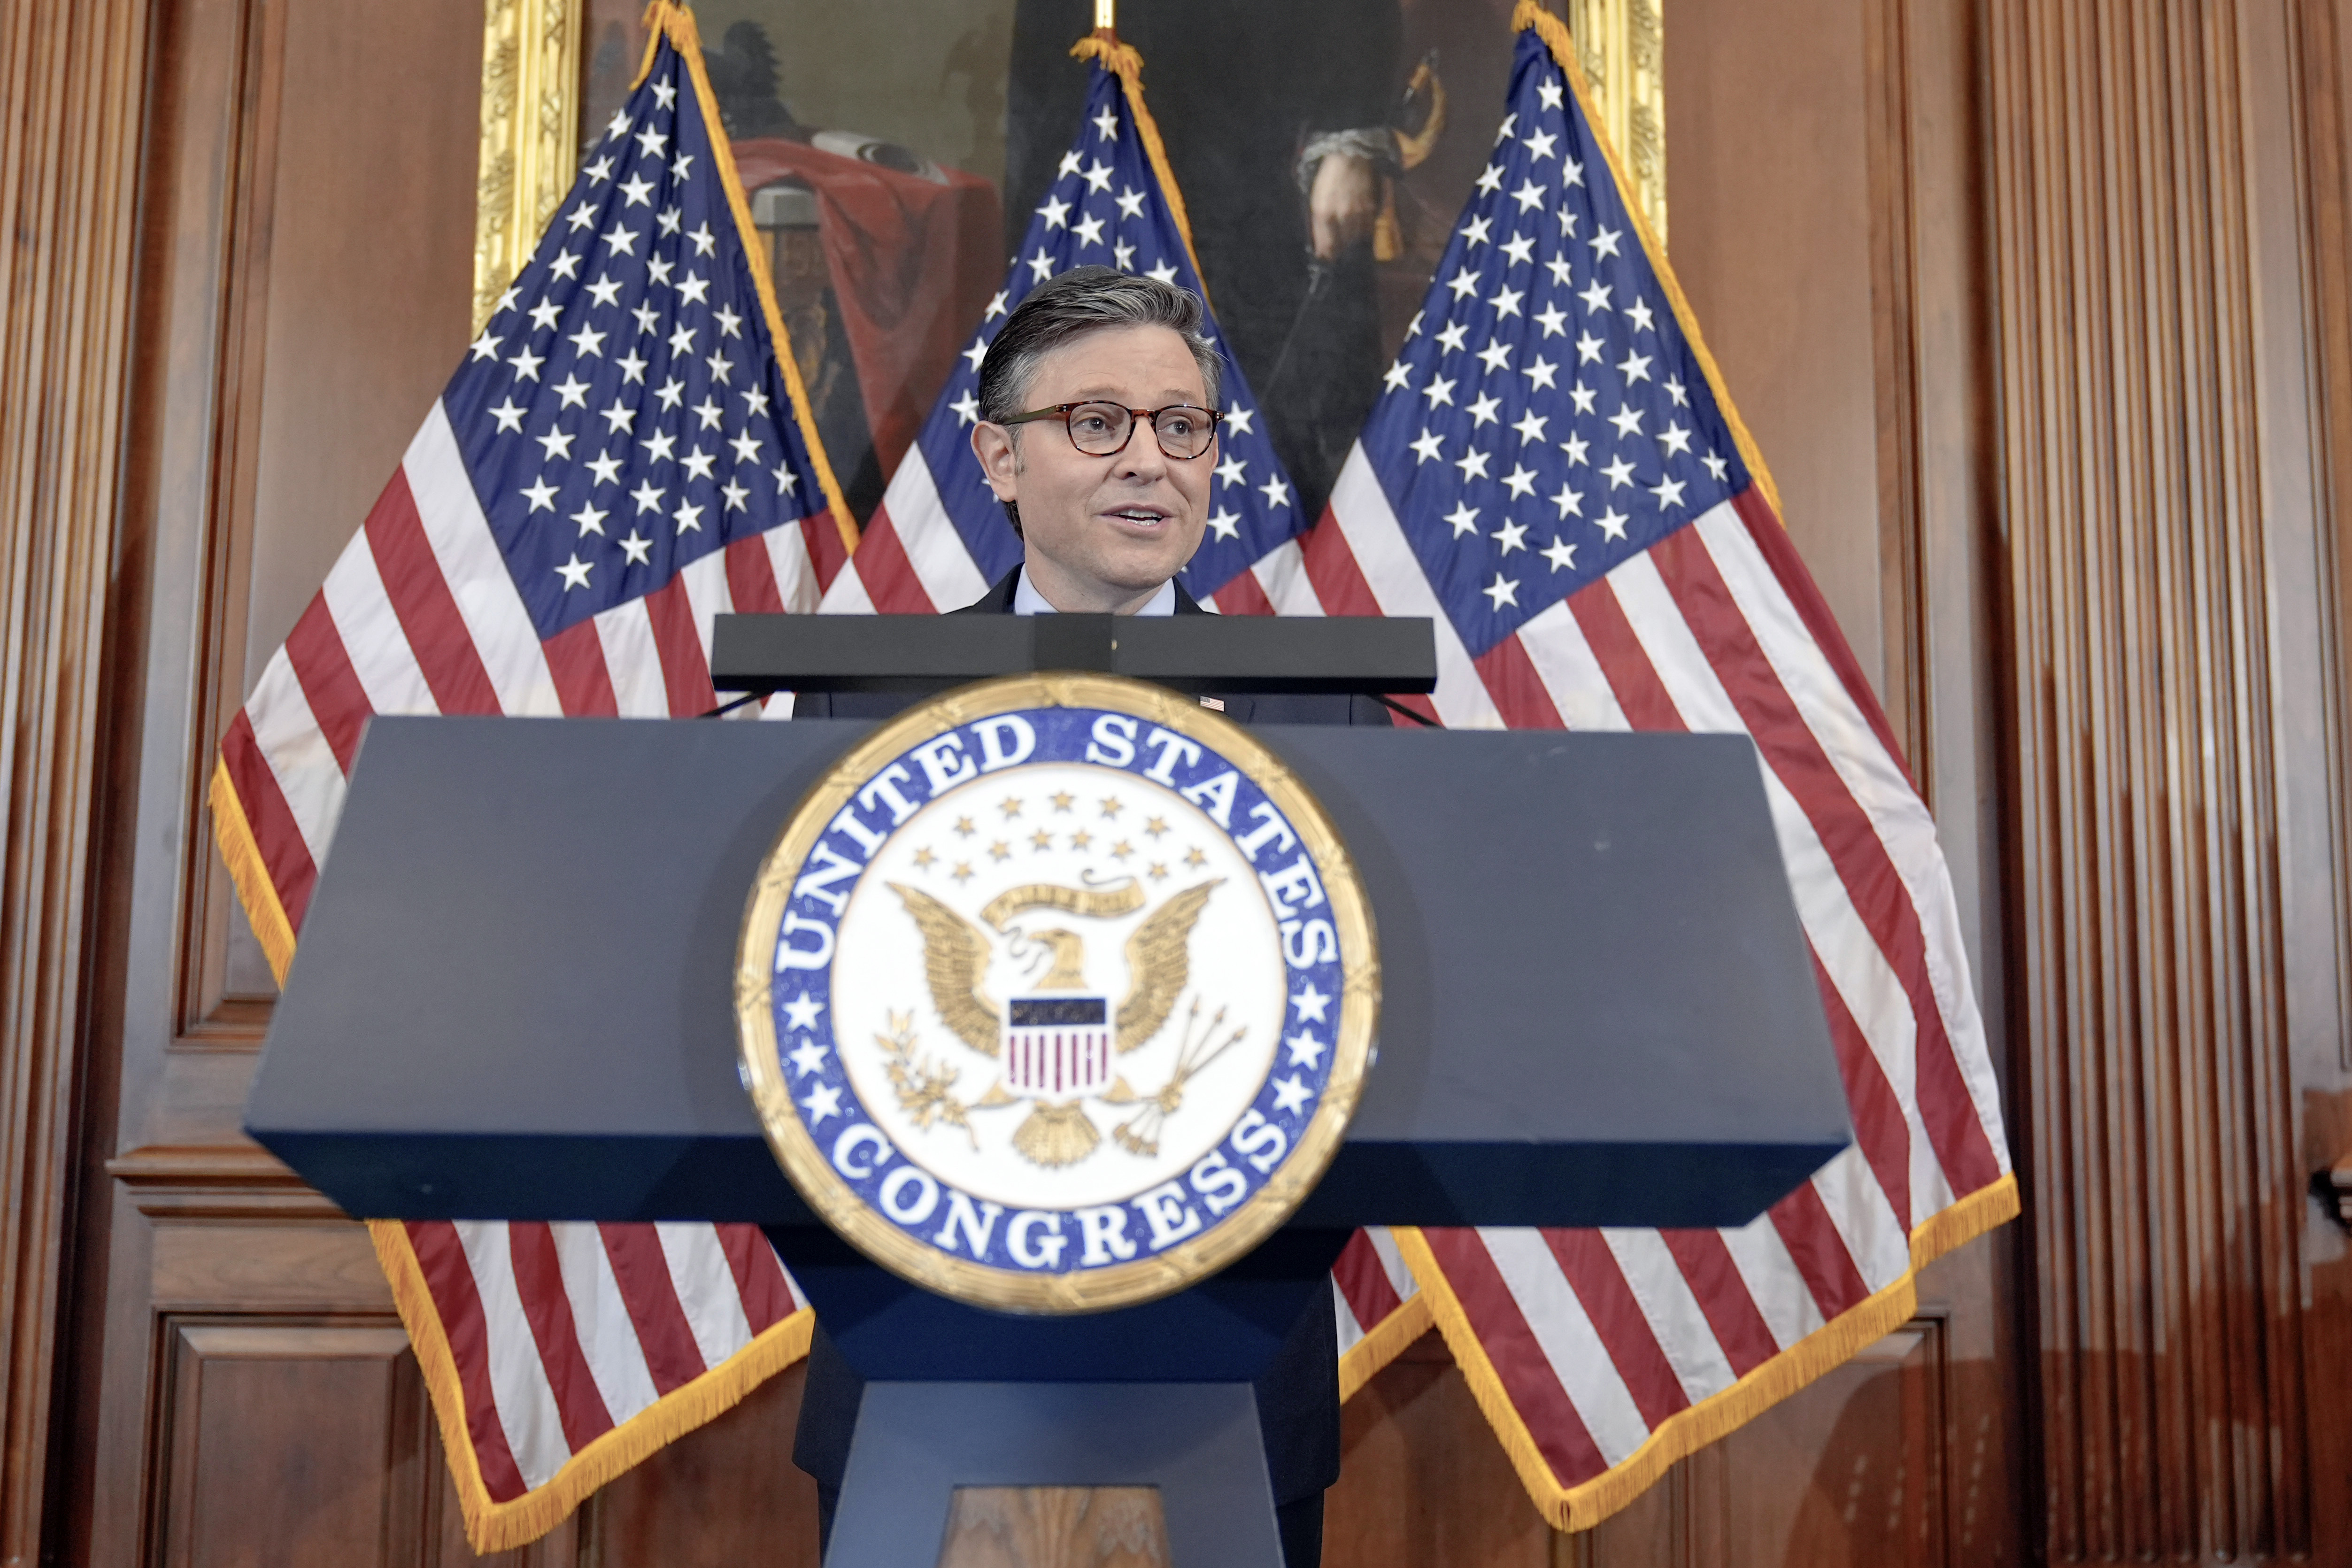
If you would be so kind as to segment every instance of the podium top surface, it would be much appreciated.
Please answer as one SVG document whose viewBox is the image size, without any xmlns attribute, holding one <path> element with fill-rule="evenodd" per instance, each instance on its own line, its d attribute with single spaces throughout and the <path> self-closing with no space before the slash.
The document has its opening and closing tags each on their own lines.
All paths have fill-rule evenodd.
<svg viewBox="0 0 2352 1568">
<path fill-rule="evenodd" d="M 1426 618 L 1374 616 L 1291 617 L 1186 615 L 1151 617 L 1079 614 L 1040 616 L 960 615 L 830 616 L 724 615 L 716 618 L 711 659 L 714 688 L 720 692 L 835 691 L 935 692 L 984 678 L 1048 669 L 1094 671 L 1150 681 L 1191 694 L 1427 693 L 1435 689 L 1437 668 L 1433 623 Z"/>
<path fill-rule="evenodd" d="M 383 718 L 371 726 L 247 1110 L 248 1131 L 352 1213 L 371 1217 L 690 1218 L 814 1224 L 771 1156 L 740 1079 L 730 979 L 739 923 L 757 864 L 807 786 L 871 725 L 841 720 L 788 723 Z M 1733 1225 L 1750 1219 L 1842 1148 L 1850 1135 L 1844 1097 L 1750 744 L 1744 737 L 1450 731 L 1267 726 L 1255 731 L 1317 794 L 1348 844 L 1374 909 L 1384 977 L 1377 1060 L 1345 1147 L 1293 1223 Z"/>
</svg>

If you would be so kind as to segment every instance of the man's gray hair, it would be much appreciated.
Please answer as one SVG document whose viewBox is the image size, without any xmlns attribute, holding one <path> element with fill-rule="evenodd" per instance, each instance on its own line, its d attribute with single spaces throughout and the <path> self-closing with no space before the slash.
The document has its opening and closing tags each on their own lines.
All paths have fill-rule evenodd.
<svg viewBox="0 0 2352 1568">
<path fill-rule="evenodd" d="M 1209 407 L 1217 407 L 1220 386 L 1220 357 L 1201 330 L 1207 315 L 1199 298 L 1183 287 L 1090 265 L 1062 273 L 1037 288 L 1016 308 L 991 344 L 981 369 L 978 389 L 981 418 L 996 424 L 1022 411 L 1039 362 L 1056 349 L 1091 331 L 1134 326 L 1165 326 L 1181 336 L 1199 366 Z"/>
</svg>

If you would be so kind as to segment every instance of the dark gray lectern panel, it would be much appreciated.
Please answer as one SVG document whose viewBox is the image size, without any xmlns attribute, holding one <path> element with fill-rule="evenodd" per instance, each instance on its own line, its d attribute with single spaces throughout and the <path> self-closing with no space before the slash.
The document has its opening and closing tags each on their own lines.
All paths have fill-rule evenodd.
<svg viewBox="0 0 2352 1568">
<path fill-rule="evenodd" d="M 738 923 L 755 867 L 803 791 L 868 725 L 383 718 L 372 725 L 247 1111 L 249 1131 L 352 1213 L 373 1216 L 812 1221 L 768 1153 L 739 1079 L 730 983 Z M 1743 737 L 1426 731 L 1270 727 L 1256 731 L 1308 781 L 1344 833 L 1371 895 L 1385 971 L 1379 1061 L 1345 1147 L 1297 1223 L 1325 1227 L 1372 1223 L 1715 1226 L 1748 1220 L 1845 1145 L 1845 1102 L 1750 745 Z"/>
</svg>

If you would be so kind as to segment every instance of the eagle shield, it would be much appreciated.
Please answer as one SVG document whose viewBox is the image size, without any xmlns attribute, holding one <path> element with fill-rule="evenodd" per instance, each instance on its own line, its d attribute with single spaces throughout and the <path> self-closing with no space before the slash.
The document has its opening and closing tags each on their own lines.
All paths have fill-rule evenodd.
<svg viewBox="0 0 2352 1568">
<path fill-rule="evenodd" d="M 1011 1139 L 1015 1149 L 1036 1164 L 1055 1168 L 1086 1158 L 1098 1146 L 1101 1135 L 1083 1105 L 1089 1099 L 1128 1103 L 1136 1097 L 1118 1078 L 1116 1062 L 1160 1033 L 1190 976 L 1189 938 L 1209 897 L 1223 879 L 1213 879 L 1176 892 L 1139 924 L 1124 945 L 1131 985 L 1115 1011 L 1107 995 L 1087 994 L 1082 936 L 1061 927 L 1018 934 L 1008 926 L 1013 914 L 1040 908 L 1093 918 L 1124 915 L 1145 906 L 1147 897 L 1131 878 L 1108 889 L 1078 889 L 1031 883 L 992 900 L 974 923 L 929 893 L 898 883 L 888 884 L 923 934 L 928 986 L 943 1021 L 970 1047 L 997 1058 L 1001 1077 L 976 1109 L 1026 1101 L 1032 1109 Z M 1051 969 L 1034 984 L 1038 994 L 1013 997 L 1001 1012 L 982 984 L 992 946 L 991 931 L 1050 952 Z"/>
<path fill-rule="evenodd" d="M 1108 997 L 1048 995 L 1013 998 L 1009 1003 L 1003 1036 L 1002 1058 L 1006 1089 L 1015 1095 L 1061 1100 L 1098 1095 L 1110 1089 L 1114 1076 Z"/>
</svg>

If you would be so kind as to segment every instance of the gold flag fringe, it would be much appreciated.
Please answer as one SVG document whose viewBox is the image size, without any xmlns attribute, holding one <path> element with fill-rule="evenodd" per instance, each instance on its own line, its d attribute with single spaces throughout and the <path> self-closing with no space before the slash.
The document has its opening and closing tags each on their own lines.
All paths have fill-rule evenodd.
<svg viewBox="0 0 2352 1568">
<path fill-rule="evenodd" d="M 1706 374 L 1742 458 L 1776 518 L 1783 518 L 1777 488 L 1759 449 L 1730 400 L 1719 367 L 1706 347 L 1696 316 L 1667 260 L 1664 244 L 1651 227 L 1638 204 L 1629 200 L 1623 204 L 1648 258 L 1663 285 L 1679 325 Z M 1534 28 L 1566 77 L 1621 194 L 1633 187 L 1594 104 L 1592 92 L 1566 24 L 1533 0 L 1517 0 L 1510 23 L 1514 32 Z"/>
<path fill-rule="evenodd" d="M 755 263 L 761 253 L 756 242 L 757 231 L 707 71 L 694 18 L 688 9 L 666 0 L 654 0 L 645 14 L 649 33 L 646 58 L 638 80 L 649 70 L 659 38 L 667 36 L 688 68 L 740 243 L 754 263 L 750 268 L 792 402 L 794 417 L 845 550 L 854 553 L 860 538 L 859 525 L 848 508 L 816 426 L 806 387 L 801 377 L 769 269 Z"/>
<path fill-rule="evenodd" d="M 1132 46 L 1121 42 L 1107 28 L 1082 38 L 1069 50 L 1073 58 L 1098 60 L 1120 80 L 1123 94 L 1166 203 L 1184 245 L 1194 273 L 1202 281 L 1204 304 L 1208 302 L 1208 283 L 1192 240 L 1187 210 L 1155 121 L 1145 103 L 1140 79 L 1143 64 L 1140 55 Z"/>
<path fill-rule="evenodd" d="M 217 757 L 208 793 L 215 842 L 277 982 L 282 989 L 293 957 L 295 941 L 292 929 L 252 831 L 249 819 L 224 762 Z"/>
<path fill-rule="evenodd" d="M 469 1544 L 478 1555 L 516 1549 L 540 1538 L 569 1516 L 594 1491 L 662 1447 L 723 1414 L 760 1384 L 806 1354 L 814 1326 L 814 1312 L 805 1307 L 766 1329 L 740 1351 L 590 1442 L 545 1483 L 508 1502 L 496 1501 L 488 1494 L 467 1426 L 465 1396 L 447 1339 L 404 1226 L 397 1222 L 371 1221 L 370 1234 L 422 1370 L 457 1486 Z"/>
<path fill-rule="evenodd" d="M 723 1414 L 760 1384 L 807 1354 L 814 1323 L 814 1310 L 804 1308 L 761 1332 L 746 1349 L 593 1440 L 547 1482 L 505 1503 L 489 1497 L 467 1427 L 464 1392 L 443 1323 L 403 1223 L 368 1221 L 372 1242 L 419 1363 L 457 1492 L 469 1545 L 478 1555 L 514 1550 L 539 1539 L 567 1518 L 593 1492 L 661 1447 Z M 1348 1400 L 1433 1324 L 1426 1289 L 1407 1300 L 1339 1359 L 1339 1398 Z"/>
<path fill-rule="evenodd" d="M 1391 1312 L 1339 1358 L 1339 1384 L 1342 1404 L 1372 1380 L 1387 1364 L 1433 1326 L 1433 1320 L 1427 1293 L 1424 1289 L 1402 1302 L 1397 1310 Z"/>
<path fill-rule="evenodd" d="M 1633 1502 L 1678 1460 L 1740 1426 L 1908 1321 L 1916 1310 L 1917 1271 L 1928 1263 L 2019 1214 L 2016 1177 L 2011 1173 L 1941 1211 L 1912 1233 L 1910 1267 L 1899 1279 L 1765 1363 L 1728 1388 L 1662 1421 L 1636 1450 L 1601 1475 L 1572 1486 L 1562 1486 L 1507 1393 L 1421 1231 L 1399 1226 L 1393 1234 L 1422 1288 L 1416 1300 L 1427 1300 L 1450 1351 L 1535 1506 L 1553 1529 L 1586 1531 Z"/>
</svg>

